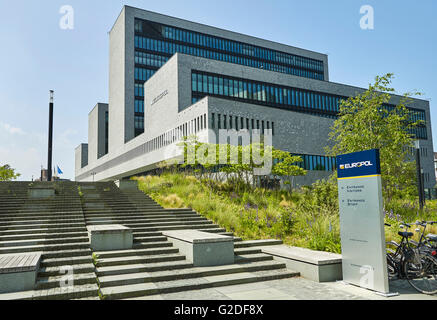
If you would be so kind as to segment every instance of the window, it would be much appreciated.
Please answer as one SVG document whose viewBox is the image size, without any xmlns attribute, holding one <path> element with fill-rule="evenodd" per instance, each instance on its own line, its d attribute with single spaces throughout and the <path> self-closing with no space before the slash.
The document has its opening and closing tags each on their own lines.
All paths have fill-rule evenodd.
<svg viewBox="0 0 437 320">
<path fill-rule="evenodd" d="M 195 91 L 196 93 L 197 89 L 197 74 L 193 73 L 192 74 L 192 91 Z"/>
<path fill-rule="evenodd" d="M 218 77 L 215 76 L 214 79 L 214 94 L 218 95 L 219 93 L 219 84 Z"/>
<path fill-rule="evenodd" d="M 285 108 L 286 105 L 291 105 L 295 111 L 309 113 L 313 115 L 321 116 L 335 119 L 340 101 L 346 98 L 332 95 L 325 93 L 306 91 L 296 88 L 291 88 L 283 86 L 275 86 L 261 83 L 245 79 L 236 79 L 221 75 L 204 74 L 203 72 L 196 71 L 192 71 L 193 103 L 204 97 L 206 93 L 226 97 L 230 99 L 243 99 L 256 104 L 269 105 L 276 107 Z M 409 131 L 418 138 L 423 139 L 427 138 L 426 126 L 422 125 Z M 150 77 L 155 71 L 141 68 L 135 68 L 135 76 L 140 79 Z M 425 118 L 423 110 L 419 112 L 410 108 L 410 119 Z M 135 86 L 135 95 L 143 96 L 143 87 L 139 84 Z M 384 105 L 385 108 L 393 108 L 393 106 L 388 105 Z"/>
</svg>

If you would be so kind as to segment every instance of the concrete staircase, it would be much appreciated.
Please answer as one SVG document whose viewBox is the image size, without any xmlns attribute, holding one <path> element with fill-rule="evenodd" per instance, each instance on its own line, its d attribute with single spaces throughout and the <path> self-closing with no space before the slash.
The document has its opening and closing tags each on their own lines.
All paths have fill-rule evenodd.
<svg viewBox="0 0 437 320">
<path fill-rule="evenodd" d="M 30 182 L 0 182 L 0 254 L 9 254 L 42 251 L 42 259 L 35 290 L 14 293 L 0 294 L 0 299 L 68 299 L 98 297 L 98 286 L 90 248 L 86 226 L 82 210 L 82 206 L 76 184 L 72 182 L 50 183 L 45 184 L 54 186 L 57 194 L 49 198 L 29 198 L 28 191 L 32 186 Z M 74 288 L 64 286 L 70 273 L 74 284 Z"/>
<path fill-rule="evenodd" d="M 164 209 L 149 197 L 137 189 L 121 190 L 113 183 L 81 183 L 67 182 L 57 183 L 57 195 L 50 199 L 37 200 L 27 197 L 28 183 L 0 183 L 0 254 L 39 251 L 43 252 L 42 268 L 38 274 L 37 290 L 0 295 L 0 299 L 95 299 L 99 297 L 105 299 L 125 299 L 149 295 L 286 278 L 299 274 L 286 269 L 284 263 L 274 261 L 272 256 L 261 253 L 260 246 L 282 244 L 279 240 L 244 241 L 234 236 L 235 264 L 231 265 L 195 268 L 161 232 L 165 230 L 191 229 L 233 236 L 232 234 L 190 209 Z M 86 226 L 99 224 L 121 224 L 133 229 L 134 247 L 129 250 L 91 252 Z M 65 278 L 64 271 L 65 266 L 72 266 L 74 285 L 72 290 L 64 289 L 61 284 Z"/>
</svg>

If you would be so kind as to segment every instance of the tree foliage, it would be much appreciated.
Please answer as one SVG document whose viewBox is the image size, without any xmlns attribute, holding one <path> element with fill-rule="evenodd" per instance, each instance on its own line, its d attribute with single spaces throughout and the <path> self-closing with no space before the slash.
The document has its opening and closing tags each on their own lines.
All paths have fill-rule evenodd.
<svg viewBox="0 0 437 320">
<path fill-rule="evenodd" d="M 256 177 L 270 174 L 277 177 L 283 177 L 287 179 L 286 183 L 290 185 L 291 190 L 294 176 L 306 175 L 306 171 L 297 165 L 302 159 L 297 156 L 293 156 L 288 152 L 273 148 L 272 146 L 267 146 L 261 143 L 254 143 L 243 146 L 239 145 L 202 143 L 195 136 L 184 137 L 178 145 L 183 151 L 183 162 L 180 166 L 187 171 L 196 174 L 201 178 L 205 176 L 210 179 L 221 180 L 222 177 L 234 184 L 237 190 L 243 188 L 256 186 Z M 262 169 L 268 167 L 267 158 L 271 161 L 271 170 L 267 173 Z M 272 163 L 275 158 L 276 164 Z"/>
<path fill-rule="evenodd" d="M 372 149 L 379 149 L 381 162 L 381 172 L 384 194 L 387 200 L 409 189 L 414 182 L 415 176 L 414 172 L 415 164 L 411 159 L 409 152 L 409 148 L 413 147 L 413 138 L 409 131 L 420 124 L 420 121 L 412 122 L 412 111 L 407 109 L 407 105 L 411 102 L 411 96 L 421 94 L 416 92 L 403 94 L 399 104 L 394 107 L 387 106 L 391 99 L 390 93 L 396 91 L 390 86 L 394 75 L 390 73 L 385 75 L 376 77 L 374 84 L 370 84 L 365 92 L 341 101 L 338 118 L 334 123 L 329 138 L 334 144 L 326 149 L 327 153 L 334 156 L 342 154 Z"/>
<path fill-rule="evenodd" d="M 4 164 L 6 165 L 0 166 L 0 181 L 7 181 L 16 180 L 20 175 L 20 174 L 15 172 L 15 169 L 11 168 L 8 164 Z"/>
<path fill-rule="evenodd" d="M 301 176 L 306 175 L 307 171 L 297 165 L 299 163 L 303 161 L 301 157 L 292 155 L 288 152 L 277 149 L 273 149 L 273 157 L 277 162 L 272 169 L 272 173 L 273 175 L 287 178 L 290 190 L 291 193 L 293 185 L 293 180 L 295 176 Z"/>
</svg>

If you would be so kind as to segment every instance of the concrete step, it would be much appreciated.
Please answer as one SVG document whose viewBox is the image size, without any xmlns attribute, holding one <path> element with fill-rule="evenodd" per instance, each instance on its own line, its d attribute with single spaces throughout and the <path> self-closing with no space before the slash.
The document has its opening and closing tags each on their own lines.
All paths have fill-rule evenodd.
<svg viewBox="0 0 437 320">
<path fill-rule="evenodd" d="M 254 240 L 242 241 L 234 244 L 234 248 L 240 248 L 265 246 L 274 245 L 279 245 L 283 243 L 282 240 L 270 239 L 267 239 L 263 240 Z"/>
<path fill-rule="evenodd" d="M 195 215 L 188 217 L 171 217 L 165 216 L 156 218 L 150 217 L 143 215 L 126 215 L 122 216 L 114 215 L 108 215 L 104 217 L 96 217 L 90 218 L 87 216 L 85 220 L 89 223 L 110 220 L 116 221 L 133 220 L 137 221 L 140 220 L 146 220 L 150 223 L 170 222 L 197 221 L 209 221 L 205 218 L 200 216 Z"/>
<path fill-rule="evenodd" d="M 31 219 L 42 220 L 47 219 L 51 219 L 55 218 L 60 220 L 69 219 L 82 219 L 82 221 L 84 217 L 83 214 L 75 214 L 77 213 L 71 214 L 69 213 L 64 215 L 59 213 L 55 213 L 51 214 L 38 214 L 28 215 L 20 214 L 10 215 L 6 215 L 0 214 L 0 220 L 1 222 L 5 221 L 23 221 Z"/>
<path fill-rule="evenodd" d="M 226 229 L 222 228 L 210 228 L 206 229 L 201 228 L 197 229 L 199 231 L 213 233 L 221 233 L 226 232 Z"/>
<path fill-rule="evenodd" d="M 68 224 L 81 223 L 83 224 L 85 222 L 83 218 L 79 219 L 56 219 L 36 220 L 37 219 L 32 220 L 14 221 L 16 220 L 5 222 L 0 222 L 0 227 L 3 227 L 21 225 L 25 226 L 32 225 L 55 224 Z"/>
<path fill-rule="evenodd" d="M 139 249 L 123 250 L 101 251 L 96 251 L 94 252 L 98 259 L 102 258 L 100 259 L 109 258 L 123 257 L 132 256 L 139 256 L 152 255 L 165 254 L 178 253 L 180 249 L 173 247 L 166 247 L 162 248 Z"/>
<path fill-rule="evenodd" d="M 167 241 L 167 237 L 163 236 L 149 237 L 137 237 L 135 236 L 133 240 L 135 242 L 142 242 L 140 243 L 152 242 Z"/>
<path fill-rule="evenodd" d="M 88 233 L 86 232 L 66 232 L 64 233 L 38 233 L 34 234 L 14 235 L 0 235 L 0 243 L 3 241 L 24 240 L 39 239 L 59 239 L 63 238 L 82 237 L 88 237 Z"/>
<path fill-rule="evenodd" d="M 61 300 L 80 299 L 99 296 L 99 288 L 96 282 L 91 284 L 81 285 L 75 285 L 74 287 L 58 288 L 35 290 L 18 292 L 10 293 L 0 294 L 0 300 Z"/>
<path fill-rule="evenodd" d="M 260 261 L 269 261 L 273 260 L 273 256 L 267 254 L 259 253 L 253 253 L 253 254 L 235 255 L 235 263 L 241 263 L 239 264 L 250 263 Z"/>
<path fill-rule="evenodd" d="M 234 253 L 237 255 L 244 255 L 253 254 L 262 253 L 262 252 L 261 248 L 253 247 L 248 247 L 244 248 L 234 248 Z"/>
<path fill-rule="evenodd" d="M 40 234 L 50 234 L 74 232 L 87 232 L 86 225 L 78 227 L 55 228 L 47 228 L 25 229 L 19 229 L 0 231 L 0 235 L 2 236 L 17 235 Z"/>
<path fill-rule="evenodd" d="M 44 207 L 38 208 L 33 205 L 25 205 L 17 207 L 1 207 L 0 211 L 0 215 L 6 214 L 7 215 L 21 215 L 42 214 L 47 214 L 49 215 L 53 213 L 59 213 L 63 215 L 72 214 L 81 214 L 82 210 L 81 206 L 69 205 L 66 203 L 62 206 Z"/>
<path fill-rule="evenodd" d="M 98 258 L 97 267 L 111 266 L 120 266 L 132 264 L 164 262 L 169 261 L 176 261 L 185 260 L 185 256 L 178 253 L 174 254 L 170 254 L 149 255 L 143 256 L 131 256 L 123 257 L 107 258 L 101 259 L 103 258 Z"/>
<path fill-rule="evenodd" d="M 78 243 L 57 244 L 51 245 L 43 245 L 23 246 L 19 246 L 3 248 L 0 248 L 0 254 L 19 253 L 29 252 L 42 251 L 60 251 L 70 249 L 85 249 L 89 248 L 89 244 L 80 242 Z"/>
<path fill-rule="evenodd" d="M 32 246 L 50 244 L 59 244 L 82 243 L 86 243 L 90 242 L 88 236 L 84 237 L 60 238 L 58 239 L 38 239 L 24 240 L 6 241 L 0 242 L 0 249 L 9 247 L 10 248 L 15 247 Z"/>
<path fill-rule="evenodd" d="M 63 250 L 51 251 L 47 251 L 43 252 L 42 256 L 43 260 L 48 259 L 66 258 L 81 257 L 87 256 L 91 257 L 92 253 L 91 249 L 89 248 L 84 248 L 86 249 L 80 248 L 82 249 L 71 249 Z"/>
<path fill-rule="evenodd" d="M 50 223 L 42 224 L 33 224 L 25 225 L 19 224 L 21 225 L 4 226 L 0 227 L 0 231 L 17 230 L 35 229 L 44 228 L 50 229 L 57 228 L 81 227 L 82 227 L 86 226 L 85 225 L 84 221 L 79 223 L 58 223 L 48 224 Z"/>
<path fill-rule="evenodd" d="M 66 266 L 54 266 L 50 267 L 43 267 L 39 269 L 38 276 L 39 278 L 45 277 L 60 276 L 68 274 L 68 273 L 67 269 L 63 268 Z M 95 266 L 91 263 L 86 263 L 82 264 L 71 265 L 73 275 L 74 274 L 91 273 L 95 273 Z"/>
<path fill-rule="evenodd" d="M 185 279 L 189 279 L 212 276 L 233 274 L 237 273 L 263 271 L 268 270 L 281 269 L 285 268 L 285 263 L 273 261 L 274 262 L 257 262 L 250 264 L 245 264 L 241 265 L 237 264 L 197 268 L 184 269 L 176 273 L 172 271 L 164 271 L 137 273 L 132 273 L 119 275 L 105 276 L 100 276 L 99 281 L 101 289 L 106 287 L 128 285 L 152 282 L 154 283 L 164 281 L 171 281 Z"/>
<path fill-rule="evenodd" d="M 287 278 L 297 276 L 299 273 L 282 269 L 278 270 L 259 271 L 251 272 L 246 272 L 231 274 L 211 276 L 202 277 L 198 280 L 200 281 L 192 282 L 186 280 L 164 281 L 159 283 L 159 285 L 152 283 L 144 283 L 101 288 L 104 299 L 115 299 L 130 298 L 155 294 L 175 292 L 207 288 L 265 281 Z"/>
<path fill-rule="evenodd" d="M 137 231 L 138 229 L 133 231 L 133 236 L 136 237 L 149 237 L 158 236 L 162 236 L 162 232 L 157 231 L 147 232 Z"/>
<path fill-rule="evenodd" d="M 167 247 L 172 247 L 173 245 L 172 243 L 167 241 L 168 242 L 136 242 L 133 244 L 133 248 L 136 249 L 158 248 Z"/>
<path fill-rule="evenodd" d="M 144 218 L 155 219 L 165 219 L 169 218 L 178 219 L 193 218 L 197 218 L 202 217 L 195 212 L 191 213 L 190 212 L 182 213 L 171 213 L 160 211 L 161 212 L 149 213 L 138 212 L 132 213 L 122 214 L 115 212 L 101 212 L 98 214 L 93 214 L 85 213 L 85 218 L 86 220 L 90 219 L 94 219 L 108 217 L 112 218 L 121 217 L 121 218 L 135 216 L 140 216 Z"/>
<path fill-rule="evenodd" d="M 98 220 L 100 221 L 92 220 L 87 220 L 87 225 L 94 225 L 117 224 L 121 224 L 127 226 L 132 225 L 136 225 L 140 224 L 144 227 L 164 227 L 168 226 L 193 225 L 207 225 L 212 224 L 212 221 L 205 220 L 197 221 L 186 221 L 164 222 L 149 222 L 147 218 L 141 218 L 139 219 L 116 219 Z"/>
<path fill-rule="evenodd" d="M 171 226 L 160 226 L 150 227 L 146 224 L 137 223 L 133 224 L 129 223 L 130 224 L 122 224 L 125 226 L 134 229 L 141 228 L 142 231 L 154 231 L 175 230 L 181 230 L 188 229 L 192 230 L 205 229 L 214 229 L 218 228 L 218 225 L 214 224 L 200 224 L 191 225 L 183 224 Z"/>
<path fill-rule="evenodd" d="M 55 276 L 43 277 L 38 277 L 36 283 L 36 289 L 47 289 L 56 288 L 60 287 L 62 283 L 67 283 L 68 280 L 66 275 L 59 275 Z M 88 284 L 96 284 L 97 280 L 96 276 L 94 272 L 90 273 L 83 273 L 77 274 L 75 273 L 69 276 L 73 286 Z"/>
<path fill-rule="evenodd" d="M 89 255 L 83 256 L 62 257 L 52 258 L 43 258 L 41 262 L 41 267 L 45 267 L 64 266 L 69 265 L 73 266 L 73 265 L 89 263 L 93 264 L 93 260 L 91 254 L 91 252 Z"/>
<path fill-rule="evenodd" d="M 106 276 L 126 274 L 134 273 L 147 272 L 151 272 L 171 270 L 176 270 L 188 268 L 192 268 L 193 264 L 186 260 L 180 260 L 176 261 L 170 261 L 153 263 L 143 264 L 132 264 L 120 266 L 96 267 L 96 273 L 98 277 L 102 276 Z"/>
</svg>

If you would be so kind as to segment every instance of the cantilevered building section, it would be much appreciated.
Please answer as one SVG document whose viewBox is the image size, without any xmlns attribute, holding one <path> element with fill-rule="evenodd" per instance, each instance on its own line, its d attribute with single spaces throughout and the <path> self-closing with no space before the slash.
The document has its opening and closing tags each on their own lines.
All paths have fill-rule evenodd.
<svg viewBox="0 0 437 320">
<path fill-rule="evenodd" d="M 175 157 L 180 151 L 176 145 L 185 135 L 196 134 L 201 141 L 215 143 L 220 129 L 235 130 L 239 133 L 270 130 L 274 146 L 304 158 L 303 167 L 308 170 L 307 176 L 298 178 L 296 183 L 307 184 L 331 174 L 335 167 L 335 159 L 325 156 L 324 149 L 328 143 L 327 137 L 337 113 L 340 100 L 364 91 L 360 88 L 329 82 L 328 60 L 326 55 L 203 25 L 134 8 L 125 6 L 110 33 L 110 58 L 109 105 L 105 120 L 101 121 L 105 106 L 97 106 L 90 114 L 89 144 L 76 148 L 76 181 L 103 181 L 121 179 L 156 168 L 158 162 Z M 424 120 L 426 124 L 412 132 L 420 142 L 426 188 L 433 188 L 435 184 L 429 102 L 415 98 L 409 106 L 416 119 Z M 399 103 L 402 97 L 393 95 L 388 107 Z M 87 152 L 88 163 L 84 165 L 82 152 Z"/>
</svg>

